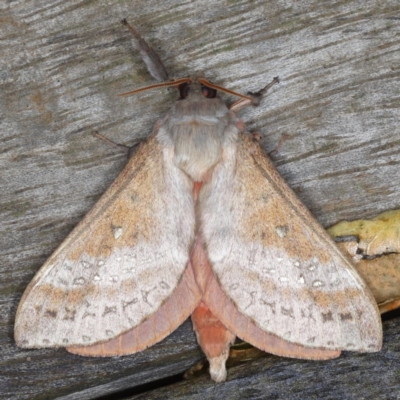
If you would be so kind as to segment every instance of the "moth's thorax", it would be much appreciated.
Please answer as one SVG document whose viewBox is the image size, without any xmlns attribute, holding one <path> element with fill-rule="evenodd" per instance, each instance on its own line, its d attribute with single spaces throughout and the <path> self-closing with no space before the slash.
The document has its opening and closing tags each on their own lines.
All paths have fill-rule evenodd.
<svg viewBox="0 0 400 400">
<path fill-rule="evenodd" d="M 236 121 L 236 117 L 219 97 L 211 98 L 204 97 L 199 90 L 193 90 L 186 99 L 178 100 L 161 124 L 157 137 L 160 142 L 174 148 L 174 164 L 180 168 L 194 181 L 204 181 L 212 169 L 221 159 L 224 146 L 237 140 L 239 132 Z"/>
</svg>

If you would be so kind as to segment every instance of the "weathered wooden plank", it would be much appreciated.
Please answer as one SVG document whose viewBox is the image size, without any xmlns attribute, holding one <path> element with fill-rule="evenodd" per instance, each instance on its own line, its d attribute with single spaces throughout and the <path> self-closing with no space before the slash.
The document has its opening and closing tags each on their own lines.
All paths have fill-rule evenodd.
<svg viewBox="0 0 400 400">
<path fill-rule="evenodd" d="M 399 398 L 400 386 L 399 374 L 400 370 L 400 331 L 398 321 L 389 321 L 384 324 L 385 336 L 384 346 L 382 352 L 370 354 L 357 354 L 346 352 L 339 358 L 334 360 L 317 362 L 313 361 L 285 359 L 270 355 L 265 358 L 230 369 L 227 383 L 216 385 L 205 376 L 148 392 L 127 398 L 137 400 L 141 399 L 158 400 L 169 398 L 174 399 L 203 400 L 223 398 L 232 400 L 247 399 L 257 400 L 272 399 L 297 399 L 327 399 L 332 400 L 375 399 L 386 400 Z"/>
<path fill-rule="evenodd" d="M 345 1 L 321 2 L 308 0 L 290 5 L 265 1 L 168 1 L 90 2 L 72 0 L 67 2 L 1 3 L 0 39 L 2 43 L 0 109 L 0 177 L 1 183 L 0 212 L 3 230 L 0 239 L 1 298 L 0 307 L 0 336 L 1 352 L 0 392 L 9 398 L 48 398 L 75 393 L 76 398 L 91 398 L 177 373 L 198 359 L 199 355 L 189 324 L 182 328 L 171 338 L 154 348 L 136 356 L 113 359 L 90 359 L 73 356 L 61 350 L 21 350 L 15 347 L 12 334 L 14 315 L 22 292 L 39 267 L 115 178 L 125 161 L 121 155 L 89 135 L 93 128 L 119 142 L 129 144 L 150 134 L 155 119 L 167 110 L 176 93 L 151 92 L 128 98 L 118 98 L 117 94 L 152 82 L 140 59 L 131 49 L 130 34 L 118 21 L 124 17 L 131 21 L 160 53 L 172 76 L 181 77 L 195 72 L 237 91 L 256 90 L 278 74 L 282 81 L 258 108 L 249 109 L 241 114 L 251 130 L 262 132 L 265 151 L 273 151 L 282 137 L 288 137 L 273 157 L 276 166 L 322 224 L 327 226 L 340 220 L 372 216 L 382 211 L 399 207 L 398 185 L 400 181 L 399 100 L 399 6 L 397 1 Z M 321 368 L 319 363 L 296 363 L 315 373 Z M 363 375 L 370 386 L 377 379 L 377 375 Z M 277 358 L 276 363 L 284 368 L 292 364 Z M 282 374 L 284 386 L 295 384 Z M 361 360 L 360 356 L 346 356 L 345 360 Z"/>
<path fill-rule="evenodd" d="M 91 399 L 131 387 L 145 384 L 152 381 L 185 372 L 196 360 L 201 359 L 201 354 L 196 345 L 190 322 L 188 320 L 182 327 L 161 343 L 144 352 L 131 356 L 117 358 L 88 358 L 74 356 L 67 353 L 64 349 L 56 350 L 15 350 L 13 345 L 2 346 L 2 361 L 0 387 L 0 392 L 5 398 L 36 399 L 51 399 L 66 396 L 67 399 Z M 11 331 L 8 340 L 12 342 Z"/>
</svg>

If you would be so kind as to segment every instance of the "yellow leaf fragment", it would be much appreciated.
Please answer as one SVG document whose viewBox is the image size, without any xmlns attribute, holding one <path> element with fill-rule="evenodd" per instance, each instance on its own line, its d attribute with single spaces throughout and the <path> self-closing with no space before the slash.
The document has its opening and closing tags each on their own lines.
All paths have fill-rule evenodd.
<svg viewBox="0 0 400 400">
<path fill-rule="evenodd" d="M 328 229 L 328 233 L 334 238 L 345 237 L 354 237 L 354 240 L 346 241 L 338 244 L 344 253 L 351 257 L 356 268 L 370 289 L 376 300 L 382 313 L 392 310 L 396 308 L 400 307 L 400 210 L 394 210 L 385 212 L 370 220 L 358 220 L 350 222 L 341 222 Z"/>
<path fill-rule="evenodd" d="M 350 236 L 356 236 L 359 238 L 358 247 L 364 255 L 372 256 L 381 255 L 387 253 L 400 253 L 400 210 L 394 210 L 385 212 L 370 220 L 358 220 L 350 222 L 343 221 L 335 225 L 328 229 L 328 233 L 333 237 Z"/>
</svg>

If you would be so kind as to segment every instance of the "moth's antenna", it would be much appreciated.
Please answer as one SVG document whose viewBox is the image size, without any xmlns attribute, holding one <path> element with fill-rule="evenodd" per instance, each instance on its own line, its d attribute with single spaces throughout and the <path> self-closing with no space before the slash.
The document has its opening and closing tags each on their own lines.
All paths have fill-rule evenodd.
<svg viewBox="0 0 400 400">
<path fill-rule="evenodd" d="M 168 74 L 161 60 L 155 51 L 155 50 L 151 48 L 136 30 L 128 23 L 126 19 L 124 19 L 120 22 L 124 25 L 130 30 L 134 37 L 134 46 L 139 52 L 150 74 L 158 81 L 163 82 L 168 80 Z"/>
<path fill-rule="evenodd" d="M 203 78 L 199 78 L 198 81 L 200 83 L 210 88 L 212 88 L 238 97 L 252 101 L 253 101 L 253 98 L 236 92 L 214 84 L 210 82 Z"/>
<path fill-rule="evenodd" d="M 172 81 L 155 84 L 141 88 L 131 91 L 119 94 L 119 96 L 126 96 L 137 93 L 145 91 L 159 88 L 164 87 L 176 86 L 177 90 L 180 84 L 187 82 L 192 82 L 192 78 L 184 78 Z"/>
</svg>

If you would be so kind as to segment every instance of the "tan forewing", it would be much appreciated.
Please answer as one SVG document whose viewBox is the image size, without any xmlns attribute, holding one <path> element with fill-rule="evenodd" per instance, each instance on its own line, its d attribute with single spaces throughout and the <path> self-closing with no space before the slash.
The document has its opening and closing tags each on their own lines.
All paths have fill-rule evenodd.
<svg viewBox="0 0 400 400">
<path fill-rule="evenodd" d="M 330 350 L 378 351 L 381 347 L 382 335 L 380 316 L 375 302 L 370 292 L 347 259 L 342 255 L 325 231 L 314 219 L 283 180 L 256 143 L 244 135 L 238 143 L 224 148 L 223 161 L 215 168 L 211 181 L 203 187 L 200 197 L 201 232 L 212 268 L 223 290 L 239 311 L 265 332 L 275 335 L 294 344 Z"/>
<path fill-rule="evenodd" d="M 187 176 L 172 164 L 173 149 L 159 146 L 158 140 L 154 137 L 141 145 L 117 179 L 95 206 L 54 253 L 40 270 L 26 290 L 18 308 L 15 329 L 15 337 L 18 345 L 24 347 L 82 346 L 106 341 L 136 326 L 153 314 L 169 297 L 177 286 L 187 264 L 194 230 L 194 209 L 191 193 L 192 185 Z"/>
</svg>

